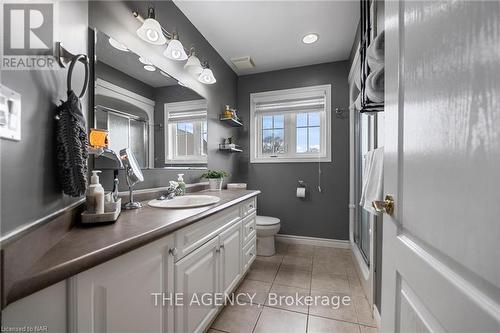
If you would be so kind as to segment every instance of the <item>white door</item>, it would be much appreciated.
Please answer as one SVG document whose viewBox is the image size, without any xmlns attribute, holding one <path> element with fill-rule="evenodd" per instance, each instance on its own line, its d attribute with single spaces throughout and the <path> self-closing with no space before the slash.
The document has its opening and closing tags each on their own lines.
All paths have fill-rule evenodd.
<svg viewBox="0 0 500 333">
<path fill-rule="evenodd" d="M 219 288 L 219 237 L 216 237 L 211 240 L 182 259 L 175 263 L 175 292 L 183 295 L 184 300 L 183 302 L 184 306 L 178 306 L 174 308 L 174 318 L 175 332 L 189 333 L 198 332 L 203 332 L 217 311 L 217 307 L 206 298 L 218 292 Z"/>
<path fill-rule="evenodd" d="M 228 293 L 235 287 L 239 280 L 241 275 L 242 248 L 241 244 L 242 238 L 242 225 L 240 221 L 229 228 L 220 234 L 220 292 Z"/>
<path fill-rule="evenodd" d="M 394 196 L 395 210 L 393 215 L 384 214 L 383 241 L 382 332 L 500 332 L 500 194 L 500 1 L 386 1 L 386 110 L 385 171 L 384 192 Z"/>
</svg>

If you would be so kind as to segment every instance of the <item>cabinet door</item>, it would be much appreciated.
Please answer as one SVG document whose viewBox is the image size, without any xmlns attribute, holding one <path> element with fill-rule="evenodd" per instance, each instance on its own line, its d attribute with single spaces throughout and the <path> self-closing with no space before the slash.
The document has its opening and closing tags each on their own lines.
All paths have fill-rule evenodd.
<svg viewBox="0 0 500 333">
<path fill-rule="evenodd" d="M 118 332 L 163 332 L 174 331 L 167 326 L 174 324 L 168 320 L 168 309 L 162 307 L 161 301 L 155 306 L 155 298 L 152 293 L 167 292 L 167 285 L 172 284 L 168 279 L 168 265 L 174 266 L 172 257 L 168 255 L 168 250 L 173 244 L 173 236 L 165 238 L 131 252 L 79 274 L 70 279 L 70 305 L 70 331 L 83 332 Z"/>
<path fill-rule="evenodd" d="M 183 296 L 183 306 L 178 306 L 174 307 L 174 312 L 175 332 L 189 333 L 198 332 L 203 332 L 217 312 L 217 308 L 214 303 L 206 305 L 202 302 L 202 297 L 210 297 L 218 292 L 219 274 L 219 237 L 215 237 L 179 261 L 175 263 L 175 292 Z"/>
<path fill-rule="evenodd" d="M 221 233 L 220 238 L 220 288 L 221 292 L 228 293 L 235 287 L 238 282 L 241 275 L 241 258 L 242 248 L 241 221 L 240 221 Z"/>
<path fill-rule="evenodd" d="M 244 246 L 243 251 L 242 258 L 242 272 L 245 273 L 249 268 L 255 259 L 256 257 L 256 236 L 255 236 Z"/>
</svg>

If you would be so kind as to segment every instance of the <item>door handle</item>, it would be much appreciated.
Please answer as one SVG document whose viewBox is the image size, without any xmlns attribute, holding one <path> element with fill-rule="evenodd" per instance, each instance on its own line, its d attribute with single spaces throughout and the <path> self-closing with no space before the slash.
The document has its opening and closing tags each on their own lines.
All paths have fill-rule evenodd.
<svg viewBox="0 0 500 333">
<path fill-rule="evenodd" d="M 373 201 L 372 204 L 373 208 L 379 213 L 385 213 L 391 216 L 394 212 L 394 200 L 392 196 L 390 195 L 386 195 L 384 200 L 382 201 Z"/>
</svg>

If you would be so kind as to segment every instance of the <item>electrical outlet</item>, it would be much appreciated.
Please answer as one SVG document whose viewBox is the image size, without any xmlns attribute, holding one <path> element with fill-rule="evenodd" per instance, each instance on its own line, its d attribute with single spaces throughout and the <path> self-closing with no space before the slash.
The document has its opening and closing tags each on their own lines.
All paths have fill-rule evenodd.
<svg viewBox="0 0 500 333">
<path fill-rule="evenodd" d="M 21 137 L 21 95 L 18 93 L 6 87 L 7 86 L 0 85 L 0 138 L 3 138 L 16 141 L 20 141 Z"/>
</svg>

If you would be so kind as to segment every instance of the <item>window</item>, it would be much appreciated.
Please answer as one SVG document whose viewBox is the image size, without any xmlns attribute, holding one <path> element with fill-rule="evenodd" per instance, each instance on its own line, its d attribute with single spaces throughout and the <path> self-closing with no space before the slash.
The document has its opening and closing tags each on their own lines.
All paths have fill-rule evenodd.
<svg viewBox="0 0 500 333">
<path fill-rule="evenodd" d="M 251 163 L 296 162 L 313 162 L 322 161 L 327 162 L 331 161 L 331 85 L 325 85 L 258 93 L 250 94 L 251 116 Z"/>
<path fill-rule="evenodd" d="M 207 163 L 207 107 L 205 99 L 184 102 L 170 103 L 165 103 L 165 117 L 166 121 L 165 132 L 165 164 L 203 164 Z"/>
<path fill-rule="evenodd" d="M 109 148 L 117 153 L 122 149 L 127 148 L 131 149 L 140 167 L 144 168 L 148 167 L 148 125 L 147 120 L 138 116 L 121 111 L 114 110 L 98 105 L 95 109 L 95 124 L 96 128 L 107 129 L 109 132 Z"/>
</svg>

